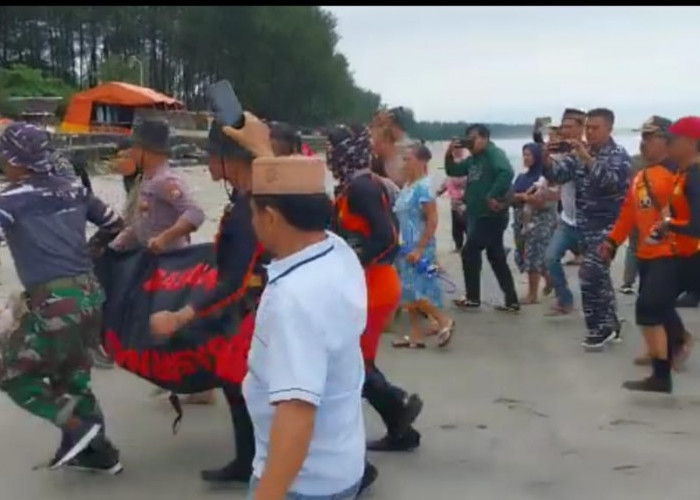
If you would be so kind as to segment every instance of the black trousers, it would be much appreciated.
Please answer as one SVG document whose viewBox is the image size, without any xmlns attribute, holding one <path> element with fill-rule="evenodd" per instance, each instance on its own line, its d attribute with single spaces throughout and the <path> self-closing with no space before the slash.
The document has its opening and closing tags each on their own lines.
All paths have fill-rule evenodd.
<svg viewBox="0 0 700 500">
<path fill-rule="evenodd" d="M 457 249 L 461 249 L 463 247 L 465 238 L 467 231 L 466 218 L 466 214 L 459 212 L 455 210 L 451 210 L 451 228 L 453 241 Z"/>
<path fill-rule="evenodd" d="M 242 387 L 238 384 L 226 384 L 222 389 L 229 407 L 234 431 L 234 442 L 236 461 L 241 466 L 249 466 L 252 470 L 252 465 L 255 454 L 255 445 L 253 425 L 242 394 Z"/>
<path fill-rule="evenodd" d="M 465 287 L 467 299 L 476 303 L 481 303 L 480 284 L 482 261 L 482 251 L 486 251 L 487 257 L 501 289 L 504 294 L 506 305 L 517 304 L 518 300 L 515 290 L 512 274 L 507 264 L 505 251 L 503 243 L 503 238 L 508 222 L 508 214 L 482 217 L 470 222 L 467 235 L 467 239 L 461 253 Z"/>
<path fill-rule="evenodd" d="M 391 436 L 398 436 L 400 419 L 404 408 L 404 404 L 407 394 L 404 390 L 389 383 L 383 373 L 372 363 L 367 363 L 366 368 L 366 376 L 363 388 L 363 396 L 380 416 L 387 429 L 387 433 Z"/>
<path fill-rule="evenodd" d="M 639 285 L 639 291 L 635 306 L 636 323 L 641 326 L 652 326 L 663 325 L 667 334 L 670 354 L 683 345 L 685 331 L 685 327 L 675 308 L 675 302 L 676 298 L 682 290 L 682 273 L 685 268 L 683 259 L 671 257 L 652 259 L 638 259 Z"/>
</svg>

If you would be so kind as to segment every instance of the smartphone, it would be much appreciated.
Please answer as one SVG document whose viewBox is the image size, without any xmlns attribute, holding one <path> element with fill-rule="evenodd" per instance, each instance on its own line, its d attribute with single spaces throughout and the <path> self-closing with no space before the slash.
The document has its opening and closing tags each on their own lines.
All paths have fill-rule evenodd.
<svg viewBox="0 0 700 500">
<path fill-rule="evenodd" d="M 553 142 L 549 144 L 548 150 L 553 153 L 568 153 L 572 151 L 574 147 L 570 143 L 563 141 L 559 141 L 557 142 Z"/>
<path fill-rule="evenodd" d="M 244 117 L 242 105 L 240 103 L 231 84 L 228 80 L 222 80 L 210 85 L 207 89 L 206 94 L 210 109 L 214 114 L 217 121 L 226 126 L 230 126 L 236 128 L 241 128 L 244 123 Z"/>
</svg>

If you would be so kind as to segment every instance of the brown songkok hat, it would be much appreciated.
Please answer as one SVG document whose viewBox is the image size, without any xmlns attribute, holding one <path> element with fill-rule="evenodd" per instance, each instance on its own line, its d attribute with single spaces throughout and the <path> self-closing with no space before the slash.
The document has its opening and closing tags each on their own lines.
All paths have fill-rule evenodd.
<svg viewBox="0 0 700 500">
<path fill-rule="evenodd" d="M 252 195 L 299 195 L 326 194 L 326 166 L 324 161 L 319 158 L 300 155 L 281 157 L 264 157 L 255 159 L 252 168 Z"/>
</svg>

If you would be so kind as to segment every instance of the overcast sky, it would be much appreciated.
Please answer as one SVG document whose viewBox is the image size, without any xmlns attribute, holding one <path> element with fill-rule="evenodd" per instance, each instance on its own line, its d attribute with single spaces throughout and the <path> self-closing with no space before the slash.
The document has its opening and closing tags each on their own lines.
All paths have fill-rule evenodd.
<svg viewBox="0 0 700 500">
<path fill-rule="evenodd" d="M 559 116 L 565 106 L 588 108 L 603 106 L 615 110 L 620 126 L 637 127 L 652 113 L 675 118 L 688 114 L 700 114 L 700 7 L 325 7 L 337 16 L 340 39 L 338 49 L 345 54 L 358 84 L 381 94 L 386 104 L 411 106 L 420 120 L 453 120 L 530 123 L 537 116 Z"/>
</svg>

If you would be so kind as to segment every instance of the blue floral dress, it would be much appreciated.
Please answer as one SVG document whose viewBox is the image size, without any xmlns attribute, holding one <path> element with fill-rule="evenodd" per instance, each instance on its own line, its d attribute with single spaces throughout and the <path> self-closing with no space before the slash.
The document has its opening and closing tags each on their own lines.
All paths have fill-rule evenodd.
<svg viewBox="0 0 700 500">
<path fill-rule="evenodd" d="M 419 272 L 415 265 L 407 262 L 406 257 L 418 244 L 425 230 L 426 222 L 423 205 L 428 202 L 434 201 L 436 197 L 431 185 L 431 179 L 427 176 L 412 184 L 406 186 L 400 191 L 393 207 L 399 223 L 402 250 L 395 262 L 402 282 L 402 304 L 408 304 L 423 299 L 427 299 L 435 306 L 442 307 L 442 292 L 437 276 Z M 436 240 L 433 236 L 422 254 L 431 263 L 436 265 Z"/>
</svg>

